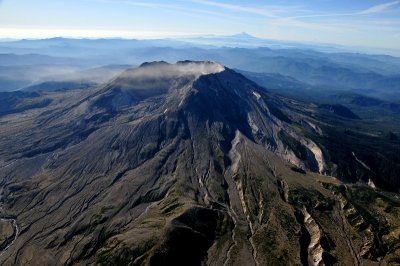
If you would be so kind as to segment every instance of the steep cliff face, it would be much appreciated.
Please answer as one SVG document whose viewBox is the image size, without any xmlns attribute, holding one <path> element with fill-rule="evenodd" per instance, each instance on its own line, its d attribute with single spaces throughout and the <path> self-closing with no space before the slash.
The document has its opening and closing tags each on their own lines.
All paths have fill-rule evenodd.
<svg viewBox="0 0 400 266">
<path fill-rule="evenodd" d="M 299 125 L 315 123 L 314 118 L 307 115 L 306 109 L 313 107 L 272 95 L 234 71 L 212 62 L 180 62 L 175 65 L 160 62 L 144 64 L 137 69 L 128 70 L 119 77 L 93 90 L 45 94 L 52 101 L 48 107 L 3 117 L 0 125 L 2 206 L 1 213 L 9 232 L 4 238 L 16 237 L 0 255 L 0 261 L 6 265 L 31 263 L 35 265 L 51 264 L 150 265 L 295 265 L 303 264 L 326 265 L 385 261 L 396 262 L 399 242 L 397 234 L 400 225 L 397 219 L 400 202 L 397 196 L 362 186 L 343 185 L 336 179 L 319 174 L 325 171 L 325 159 L 321 147 L 299 130 Z M 374 199 L 365 206 L 368 197 Z"/>
</svg>

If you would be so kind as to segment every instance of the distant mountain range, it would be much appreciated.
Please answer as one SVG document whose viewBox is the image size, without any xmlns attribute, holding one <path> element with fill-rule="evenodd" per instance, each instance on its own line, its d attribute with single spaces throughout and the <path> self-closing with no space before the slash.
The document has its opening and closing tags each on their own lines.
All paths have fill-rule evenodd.
<svg viewBox="0 0 400 266">
<path fill-rule="evenodd" d="M 269 86 L 280 87 L 299 82 L 295 87 L 317 87 L 321 90 L 342 90 L 390 101 L 399 101 L 400 79 L 400 59 L 395 57 L 383 55 L 372 55 L 343 52 L 323 52 L 302 46 L 271 48 L 262 45 L 267 42 L 244 33 L 239 35 L 229 36 L 210 36 L 195 38 L 191 40 L 175 40 L 171 39 L 157 40 L 91 39 L 73 39 L 57 38 L 41 40 L 27 40 L 0 42 L 0 91 L 11 91 L 36 86 L 44 82 L 83 82 L 93 82 L 93 78 L 87 76 L 83 78 L 79 73 L 92 69 L 105 68 L 110 65 L 138 65 L 145 61 L 155 61 L 164 60 L 168 62 L 174 62 L 180 60 L 210 60 L 219 62 L 229 67 L 244 71 L 257 73 L 258 80 L 263 80 L 261 76 L 277 74 L 274 82 L 269 82 Z M 226 41 L 232 44 L 229 48 L 219 45 L 199 44 L 193 40 L 203 40 Z M 286 79 L 296 79 L 283 83 L 282 76 Z M 255 45 L 244 46 L 241 42 Z"/>
</svg>

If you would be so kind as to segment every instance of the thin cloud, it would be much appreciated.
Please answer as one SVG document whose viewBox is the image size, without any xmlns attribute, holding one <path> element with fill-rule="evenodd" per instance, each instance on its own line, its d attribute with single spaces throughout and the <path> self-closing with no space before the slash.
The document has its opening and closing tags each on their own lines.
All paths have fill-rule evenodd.
<svg viewBox="0 0 400 266">
<path fill-rule="evenodd" d="M 381 13 L 393 6 L 400 4 L 400 1 L 395 1 L 387 3 L 373 6 L 367 9 L 358 12 L 346 13 L 329 13 L 317 14 L 303 15 L 290 17 L 293 19 L 309 18 L 328 17 L 340 17 L 351 16 L 370 15 L 380 13 Z"/>
<path fill-rule="evenodd" d="M 305 10 L 303 6 L 264 5 L 260 6 L 242 5 L 223 2 L 216 0 L 177 0 L 177 2 L 148 2 L 141 0 L 85 0 L 92 1 L 112 3 L 120 3 L 140 7 L 156 9 L 172 10 L 195 16 L 210 16 L 237 24 L 251 26 L 250 22 L 242 20 L 242 18 L 229 16 L 222 11 L 230 11 L 239 14 L 249 14 L 264 18 L 267 26 L 274 27 L 280 27 L 300 29 L 322 32 L 330 32 L 334 33 L 353 32 L 359 31 L 362 27 L 357 26 L 348 21 L 343 24 L 337 25 L 328 21 L 322 20 L 322 18 L 361 17 L 383 12 L 392 7 L 400 3 L 400 0 L 389 2 L 384 4 L 376 5 L 360 11 L 355 11 L 347 13 L 318 13 L 312 10 Z M 318 22 L 316 21 L 307 21 L 306 18 L 321 18 Z M 192 6 L 187 6 L 186 3 L 193 3 L 198 5 L 196 8 Z M 300 14 L 291 16 L 289 14 Z"/>
<path fill-rule="evenodd" d="M 358 14 L 365 15 L 371 14 L 380 13 L 391 7 L 395 5 L 400 4 L 400 1 L 395 1 L 391 2 L 374 6 L 371 7 L 365 10 L 358 12 Z"/>
<path fill-rule="evenodd" d="M 183 14 L 190 14 L 191 16 L 195 16 L 203 18 L 206 16 L 211 16 L 216 19 L 228 21 L 235 24 L 242 25 L 250 25 L 246 21 L 240 18 L 231 16 L 208 10 L 192 8 L 176 4 L 163 4 L 155 2 L 151 3 L 147 2 L 132 0 L 86 0 L 84 1 L 93 2 L 114 4 L 117 3 L 122 4 L 130 6 L 146 8 L 160 10 L 169 10 L 179 12 Z"/>
<path fill-rule="evenodd" d="M 201 4 L 209 6 L 216 7 L 228 10 L 237 12 L 254 14 L 266 17 L 273 18 L 284 18 L 278 16 L 277 13 L 283 13 L 286 11 L 295 12 L 301 10 L 295 10 L 288 8 L 285 9 L 281 6 L 273 8 L 267 7 L 264 8 L 260 7 L 252 7 L 240 5 L 223 3 L 221 2 L 209 0 L 188 0 L 189 2 Z M 390 2 L 373 6 L 366 9 L 358 12 L 346 13 L 329 13 L 315 14 L 303 15 L 288 17 L 291 19 L 309 18 L 326 17 L 354 16 L 361 15 L 369 15 L 383 12 L 393 6 L 400 4 L 400 0 Z"/>
<path fill-rule="evenodd" d="M 310 30 L 322 31 L 337 32 L 335 33 L 352 32 L 356 30 L 352 27 L 348 27 L 348 25 L 346 28 L 340 27 L 334 24 L 329 24 L 323 23 L 325 24 L 317 23 L 311 23 L 291 18 L 282 18 L 270 22 L 270 25 L 280 26 L 287 27 L 292 27 Z"/>
<path fill-rule="evenodd" d="M 277 7 L 268 9 L 259 7 L 256 8 L 247 6 L 228 4 L 220 2 L 209 0 L 182 0 L 214 7 L 218 7 L 224 9 L 242 13 L 246 13 L 258 15 L 265 17 L 269 19 L 268 24 L 275 26 L 282 26 L 300 28 L 304 29 L 324 31 L 337 32 L 343 32 L 344 30 L 342 28 L 336 27 L 333 25 L 326 25 L 319 23 L 304 22 L 304 21 L 297 19 L 298 17 L 292 17 L 278 16 L 277 13 L 282 13 L 284 11 L 280 5 L 279 12 L 277 12 L 278 8 Z M 292 6 L 290 12 L 294 12 L 299 10 L 293 9 Z M 349 28 L 345 30 L 346 31 L 352 31 L 355 29 Z M 321 14 L 316 16 L 322 16 Z M 310 17 L 308 16 L 302 16 L 305 17 Z"/>
<path fill-rule="evenodd" d="M 274 12 L 269 10 L 260 8 L 244 6 L 240 5 L 228 4 L 214 1 L 204 0 L 191 0 L 190 2 L 202 4 L 204 5 L 216 7 L 229 10 L 232 11 L 246 13 L 259 15 L 273 18 L 277 17 Z"/>
</svg>

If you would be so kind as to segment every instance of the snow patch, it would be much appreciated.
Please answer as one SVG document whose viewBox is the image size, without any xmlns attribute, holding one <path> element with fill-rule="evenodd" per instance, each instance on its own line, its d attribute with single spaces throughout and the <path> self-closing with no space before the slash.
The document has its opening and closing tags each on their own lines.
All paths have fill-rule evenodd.
<svg viewBox="0 0 400 266">
<path fill-rule="evenodd" d="M 254 91 L 252 92 L 253 94 L 257 99 L 258 101 L 261 97 L 262 96 L 258 93 Z"/>
</svg>

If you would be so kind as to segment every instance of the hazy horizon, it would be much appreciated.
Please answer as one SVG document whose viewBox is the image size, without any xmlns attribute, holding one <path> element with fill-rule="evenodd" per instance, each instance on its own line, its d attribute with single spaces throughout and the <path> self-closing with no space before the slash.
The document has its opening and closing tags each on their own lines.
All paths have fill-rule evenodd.
<svg viewBox="0 0 400 266">
<path fill-rule="evenodd" d="M 187 35 L 177 36 L 171 36 L 123 37 L 119 36 L 111 37 L 96 37 L 74 36 L 63 36 L 57 35 L 46 37 L 16 38 L 0 37 L 0 43 L 29 40 L 30 41 L 44 41 L 54 39 L 85 40 L 99 40 L 150 41 L 176 41 L 185 43 L 188 45 L 205 45 L 215 47 L 223 47 L 225 46 L 239 48 L 255 48 L 260 47 L 287 48 L 303 48 L 317 50 L 321 50 L 317 48 L 333 49 L 332 52 L 339 52 L 358 53 L 374 55 L 387 55 L 396 57 L 400 57 L 400 49 L 376 47 L 364 45 L 347 45 L 332 43 L 306 41 L 286 40 L 267 38 L 262 38 L 243 32 L 242 32 L 231 35 L 219 35 L 215 34 L 195 35 L 191 36 Z M 245 44 L 245 39 L 242 39 L 240 35 L 248 35 L 249 38 L 253 38 L 257 42 Z M 229 38 L 240 37 L 241 39 L 240 43 L 229 43 Z M 218 43 L 218 38 L 227 38 L 226 43 Z"/>
<path fill-rule="evenodd" d="M 125 38 L 130 39 L 173 38 L 192 37 L 212 34 L 217 36 L 232 35 L 241 32 L 246 32 L 259 38 L 308 43 L 316 43 L 348 46 L 393 49 L 400 47 L 400 1 L 335 1 L 327 0 L 323 1 L 313 0 L 306 3 L 296 0 L 292 1 L 280 0 L 266 2 L 262 1 L 225 1 L 191 0 L 157 1 L 146 2 L 131 0 L 85 0 L 63 1 L 37 0 L 34 4 L 26 0 L 2 0 L 0 4 L 0 38 L 27 39 L 43 39 L 55 37 L 78 38 Z"/>
</svg>

